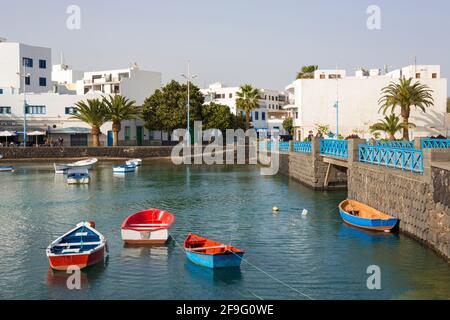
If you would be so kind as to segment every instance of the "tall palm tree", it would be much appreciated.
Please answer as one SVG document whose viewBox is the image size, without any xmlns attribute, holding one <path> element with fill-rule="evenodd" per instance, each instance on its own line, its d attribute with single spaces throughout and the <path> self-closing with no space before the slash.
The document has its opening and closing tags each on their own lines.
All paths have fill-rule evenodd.
<svg viewBox="0 0 450 320">
<path fill-rule="evenodd" d="M 314 74 L 314 70 L 315 72 L 318 68 L 318 65 L 308 65 L 302 67 L 300 72 L 297 73 L 296 79 L 308 79 L 313 78 Z"/>
<path fill-rule="evenodd" d="M 403 129 L 405 124 L 400 122 L 400 118 L 396 115 L 393 112 L 391 115 L 387 116 L 384 117 L 384 119 L 370 126 L 371 133 L 380 132 L 378 131 L 385 132 L 388 136 L 389 140 L 394 141 L 395 139 L 395 134 L 399 131 Z M 412 128 L 416 126 L 412 123 L 408 123 L 408 128 Z"/>
<path fill-rule="evenodd" d="M 400 107 L 401 111 L 401 116 L 403 119 L 403 140 L 409 140 L 409 118 L 412 105 L 426 113 L 426 107 L 431 107 L 434 103 L 432 95 L 432 90 L 426 85 L 416 82 L 412 84 L 412 78 L 407 79 L 403 76 L 398 83 L 392 82 L 387 86 L 382 89 L 382 96 L 379 100 L 380 108 L 385 115 L 390 107 L 392 113 L 394 112 L 396 107 Z"/>
<path fill-rule="evenodd" d="M 75 113 L 70 117 L 84 122 L 91 126 L 91 132 L 93 139 L 92 143 L 93 147 L 98 147 L 99 143 L 100 127 L 107 121 L 105 105 L 98 99 L 88 99 L 85 101 L 80 101 L 75 104 Z"/>
<path fill-rule="evenodd" d="M 246 130 L 250 129 L 250 116 L 252 111 L 258 107 L 258 101 L 260 98 L 260 91 L 248 84 L 245 84 L 240 87 L 240 91 L 235 94 L 237 95 L 236 104 L 237 108 L 243 110 L 246 114 Z"/>
<path fill-rule="evenodd" d="M 137 118 L 139 113 L 139 109 L 135 105 L 136 102 L 133 100 L 131 101 L 124 97 L 120 95 L 113 96 L 111 94 L 107 99 L 106 96 L 103 100 L 103 104 L 104 104 L 107 111 L 107 120 L 112 121 L 113 141 L 113 146 L 118 146 L 118 134 L 121 129 L 121 122 L 124 120 L 132 120 Z"/>
</svg>

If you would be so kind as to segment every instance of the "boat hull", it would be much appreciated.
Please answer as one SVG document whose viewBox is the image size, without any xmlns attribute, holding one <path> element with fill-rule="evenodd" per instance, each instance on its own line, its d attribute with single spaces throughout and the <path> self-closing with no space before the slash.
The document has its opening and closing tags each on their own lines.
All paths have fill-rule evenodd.
<svg viewBox="0 0 450 320">
<path fill-rule="evenodd" d="M 124 167 L 113 167 L 113 172 L 116 173 L 130 173 L 135 172 L 136 168 L 135 166 L 129 166 Z"/>
<path fill-rule="evenodd" d="M 186 251 L 186 255 L 189 260 L 195 264 L 205 267 L 210 268 L 219 268 L 240 267 L 244 253 L 237 253 L 227 252 L 227 253 L 211 255 L 198 253 L 189 251 Z"/>
<path fill-rule="evenodd" d="M 125 244 L 140 245 L 164 244 L 168 241 L 169 233 L 167 229 L 163 229 L 154 231 L 139 231 L 128 229 L 122 229 L 121 232 L 122 239 Z"/>
<path fill-rule="evenodd" d="M 0 168 L 0 172 L 12 172 L 14 171 L 14 167 L 12 166 L 1 166 Z"/>
<path fill-rule="evenodd" d="M 90 178 L 89 177 L 86 177 L 82 178 L 67 178 L 67 183 L 70 184 L 74 185 L 79 184 L 89 184 L 90 180 Z"/>
<path fill-rule="evenodd" d="M 92 169 L 93 165 L 92 164 L 88 165 L 78 166 L 71 166 L 60 164 L 54 164 L 55 172 L 55 173 L 59 174 L 63 174 L 67 173 L 70 169 L 75 169 L 73 168 L 80 169 L 84 169 L 88 170 Z"/>
<path fill-rule="evenodd" d="M 55 270 L 65 271 L 70 267 L 76 266 L 81 269 L 94 265 L 100 262 L 104 261 L 107 255 L 106 244 L 104 244 L 92 252 L 88 254 L 59 255 L 52 255 L 48 256 L 50 267 Z"/>
<path fill-rule="evenodd" d="M 357 216 L 350 214 L 343 209 L 344 205 L 347 200 L 339 204 L 339 209 L 340 215 L 343 221 L 347 224 L 356 227 L 369 230 L 378 231 L 389 231 L 393 229 L 398 223 L 398 219 L 392 217 L 383 219 L 379 218 L 366 218 Z M 358 208 L 358 206 L 355 207 Z"/>
</svg>

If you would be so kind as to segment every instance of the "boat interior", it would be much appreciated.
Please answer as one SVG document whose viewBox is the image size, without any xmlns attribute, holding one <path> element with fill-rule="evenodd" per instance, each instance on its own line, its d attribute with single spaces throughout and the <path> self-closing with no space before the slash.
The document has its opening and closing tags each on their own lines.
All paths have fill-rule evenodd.
<svg viewBox="0 0 450 320">
<path fill-rule="evenodd" d="M 51 252 L 54 254 L 70 254 L 84 252 L 89 251 L 95 248 L 101 244 L 100 236 L 91 230 L 83 226 L 79 228 L 64 236 L 61 240 L 51 246 Z"/>
<path fill-rule="evenodd" d="M 380 219 L 385 220 L 392 219 L 393 217 L 383 213 L 371 207 L 354 200 L 346 200 L 340 204 L 342 210 L 351 215 L 362 218 L 369 219 Z"/>
<path fill-rule="evenodd" d="M 243 253 L 243 251 L 233 247 L 214 241 L 194 235 L 190 235 L 185 242 L 185 249 L 196 253 L 212 255 L 218 254 L 222 254 L 228 252 Z"/>
</svg>

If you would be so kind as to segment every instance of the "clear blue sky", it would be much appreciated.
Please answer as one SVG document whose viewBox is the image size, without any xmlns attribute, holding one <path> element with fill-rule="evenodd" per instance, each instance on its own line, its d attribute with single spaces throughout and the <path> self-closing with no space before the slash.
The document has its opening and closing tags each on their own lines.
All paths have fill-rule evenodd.
<svg viewBox="0 0 450 320">
<path fill-rule="evenodd" d="M 274 1 L 256 0 L 176 0 L 154 1 L 70 0 L 8 1 L 2 0 L 0 15 L 0 36 L 11 40 L 53 48 L 53 58 L 56 63 L 62 50 L 68 64 L 85 71 L 126 67 L 135 61 L 144 69 L 162 71 L 164 83 L 172 79 L 181 80 L 180 74 L 185 72 L 187 59 L 191 59 L 193 72 L 199 75 L 197 84 L 201 86 L 217 81 L 230 85 L 249 83 L 262 87 L 281 89 L 291 82 L 299 68 L 305 64 L 317 64 L 322 68 L 335 68 L 336 64 L 352 74 L 357 66 L 380 68 L 387 64 L 395 68 L 412 63 L 415 55 L 419 64 L 441 64 L 443 77 L 450 76 L 450 42 L 448 38 L 450 30 L 450 0 L 407 0 L 395 1 L 367 0 L 313 1 L 283 0 Z M 369 31 L 366 26 L 366 9 L 373 3 L 381 8 L 381 30 Z M 81 30 L 71 31 L 66 28 L 67 6 L 73 4 L 79 5 L 81 9 Z"/>
</svg>

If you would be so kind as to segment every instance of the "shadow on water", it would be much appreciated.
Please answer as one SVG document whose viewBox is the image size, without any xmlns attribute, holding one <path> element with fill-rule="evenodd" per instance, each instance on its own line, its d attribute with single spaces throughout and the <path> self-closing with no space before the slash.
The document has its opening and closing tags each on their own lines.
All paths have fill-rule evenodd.
<svg viewBox="0 0 450 320">
<path fill-rule="evenodd" d="M 350 226 L 344 223 L 343 222 L 339 229 L 339 237 L 346 239 L 351 239 L 358 240 L 362 242 L 372 243 L 376 242 L 385 241 L 393 242 L 394 241 L 398 241 L 399 237 L 398 233 L 392 232 L 386 232 L 374 231 L 362 229 L 356 227 Z"/>
</svg>

